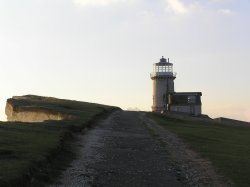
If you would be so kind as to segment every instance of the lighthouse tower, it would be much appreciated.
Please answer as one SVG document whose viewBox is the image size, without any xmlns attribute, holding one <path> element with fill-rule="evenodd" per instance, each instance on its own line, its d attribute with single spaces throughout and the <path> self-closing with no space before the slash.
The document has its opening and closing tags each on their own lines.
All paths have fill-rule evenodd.
<svg viewBox="0 0 250 187">
<path fill-rule="evenodd" d="M 176 77 L 176 73 L 173 73 L 173 64 L 169 62 L 169 58 L 167 61 L 163 56 L 158 63 L 153 64 L 153 71 L 151 74 L 151 78 L 153 82 L 153 100 L 152 111 L 155 112 L 159 112 L 167 110 L 167 100 L 168 94 L 175 92 L 174 87 L 174 80 Z"/>
</svg>

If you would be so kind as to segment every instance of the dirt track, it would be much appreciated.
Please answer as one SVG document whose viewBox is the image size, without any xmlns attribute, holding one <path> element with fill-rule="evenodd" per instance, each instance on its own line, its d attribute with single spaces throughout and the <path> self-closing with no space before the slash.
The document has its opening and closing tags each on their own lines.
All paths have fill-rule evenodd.
<svg viewBox="0 0 250 187">
<path fill-rule="evenodd" d="M 228 186 L 223 185 L 211 166 L 209 162 L 199 158 L 199 156 L 186 148 L 184 144 L 177 139 L 174 135 L 166 131 L 147 118 L 143 113 L 118 111 L 114 113 L 107 119 L 103 121 L 79 137 L 78 145 L 79 149 L 78 157 L 64 173 L 59 181 L 50 187 L 63 186 L 67 187 L 88 186 L 100 186 L 115 187 L 119 186 L 130 187 L 155 187 L 162 186 L 166 187 L 191 186 Z"/>
</svg>

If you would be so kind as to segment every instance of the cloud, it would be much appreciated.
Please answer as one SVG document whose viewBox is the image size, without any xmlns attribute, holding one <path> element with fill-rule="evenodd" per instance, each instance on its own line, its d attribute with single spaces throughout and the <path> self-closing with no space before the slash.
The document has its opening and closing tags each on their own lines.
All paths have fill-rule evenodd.
<svg viewBox="0 0 250 187">
<path fill-rule="evenodd" d="M 233 14 L 233 12 L 229 9 L 221 9 L 217 11 L 219 14 L 227 15 L 228 16 Z"/>
<path fill-rule="evenodd" d="M 231 0 L 210 0 L 211 2 L 216 3 L 225 3 Z"/>
<path fill-rule="evenodd" d="M 133 0 L 73 0 L 73 3 L 80 6 L 107 6 L 113 4 L 126 2 L 130 2 Z"/>
<path fill-rule="evenodd" d="M 197 10 L 201 8 L 201 5 L 196 1 L 191 2 L 193 3 L 184 4 L 183 1 L 179 0 L 165 0 L 167 7 L 166 6 L 166 11 L 171 12 L 175 14 L 186 14 L 191 12 L 195 10 Z"/>
<path fill-rule="evenodd" d="M 164 0 L 166 4 L 166 11 L 169 13 L 177 15 L 184 15 L 192 13 L 199 13 L 197 12 L 204 13 L 215 13 L 226 16 L 231 16 L 235 13 L 230 9 L 226 8 L 216 9 L 214 11 L 213 7 L 208 6 L 205 2 L 202 3 L 195 0 L 190 0 L 189 2 L 182 0 Z M 228 0 L 210 0 L 210 1 L 216 3 L 221 2 L 225 2 Z"/>
<path fill-rule="evenodd" d="M 179 0 L 166 0 L 167 4 L 167 10 L 170 11 L 171 11 L 177 14 L 184 14 L 188 12 L 188 8 Z"/>
</svg>

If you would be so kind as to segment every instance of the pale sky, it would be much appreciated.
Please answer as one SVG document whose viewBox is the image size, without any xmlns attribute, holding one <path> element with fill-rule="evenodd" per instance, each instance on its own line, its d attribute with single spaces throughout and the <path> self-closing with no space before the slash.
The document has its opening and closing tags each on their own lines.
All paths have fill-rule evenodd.
<svg viewBox="0 0 250 187">
<path fill-rule="evenodd" d="M 169 58 L 174 65 L 174 71 L 178 73 L 174 83 L 176 92 L 191 91 L 202 91 L 203 113 L 213 117 L 227 117 L 241 120 L 250 121 L 250 10 L 250 0 L 244 0 L 89 0 L 0 0 L 0 78 L 1 82 L 0 107 L 0 114 L 1 120 L 5 119 L 4 111 L 6 99 L 16 95 L 33 94 L 100 103 L 119 106 L 124 109 L 133 108 L 150 111 L 152 103 L 152 82 L 150 78 L 153 63 L 157 63 L 162 56 Z"/>
</svg>

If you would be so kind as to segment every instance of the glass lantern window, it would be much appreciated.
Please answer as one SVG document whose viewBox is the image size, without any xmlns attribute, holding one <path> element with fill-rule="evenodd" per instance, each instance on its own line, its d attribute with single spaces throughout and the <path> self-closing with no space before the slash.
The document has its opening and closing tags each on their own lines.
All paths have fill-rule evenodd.
<svg viewBox="0 0 250 187">
<path fill-rule="evenodd" d="M 155 72 L 173 72 L 173 70 L 172 66 L 165 66 L 167 65 L 163 66 L 160 66 L 154 65 L 153 70 Z"/>
</svg>

